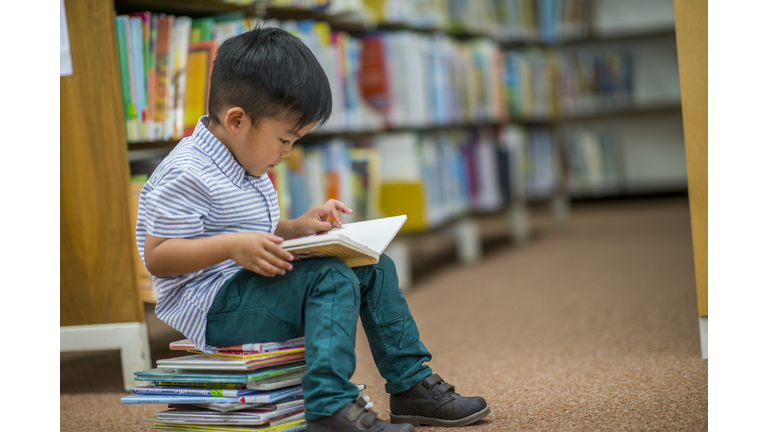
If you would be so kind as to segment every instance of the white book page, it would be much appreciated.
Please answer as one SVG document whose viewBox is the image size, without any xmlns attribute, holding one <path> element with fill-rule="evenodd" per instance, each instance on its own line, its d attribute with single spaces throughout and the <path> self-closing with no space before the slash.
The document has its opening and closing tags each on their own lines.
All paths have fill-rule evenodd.
<svg viewBox="0 0 768 432">
<path fill-rule="evenodd" d="M 356 241 L 380 254 L 384 251 L 399 230 L 407 219 L 406 215 L 398 216 L 344 224 L 341 228 L 335 228 L 328 232 L 328 234 L 336 234 L 345 236 Z"/>
</svg>

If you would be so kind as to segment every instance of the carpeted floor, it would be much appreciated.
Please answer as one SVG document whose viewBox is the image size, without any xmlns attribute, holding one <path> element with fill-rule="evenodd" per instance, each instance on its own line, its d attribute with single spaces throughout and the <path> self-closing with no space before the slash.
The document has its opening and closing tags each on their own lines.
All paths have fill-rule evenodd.
<svg viewBox="0 0 768 432">
<path fill-rule="evenodd" d="M 708 362 L 700 358 L 694 275 L 688 205 L 684 197 L 663 199 L 589 203 L 575 206 L 568 227 L 556 230 L 545 218 L 534 220 L 535 238 L 526 246 L 490 245 L 481 264 L 465 268 L 451 261 L 426 266 L 430 272 L 420 273 L 407 297 L 423 341 L 433 354 L 432 368 L 465 395 L 483 395 L 492 407 L 492 415 L 462 431 L 567 430 L 605 430 L 706 431 L 708 426 Z M 164 408 L 158 405 L 121 405 L 122 387 L 118 352 L 61 354 L 60 431 L 101 431 L 152 430 L 150 425 L 139 421 Z M 364 383 L 381 418 L 389 419 L 388 401 L 361 328 L 358 333 L 358 367 L 352 381 Z M 167 350 L 167 343 L 182 337 L 149 314 L 153 360 L 174 355 Z M 439 430 L 422 426 L 421 431 Z"/>
</svg>

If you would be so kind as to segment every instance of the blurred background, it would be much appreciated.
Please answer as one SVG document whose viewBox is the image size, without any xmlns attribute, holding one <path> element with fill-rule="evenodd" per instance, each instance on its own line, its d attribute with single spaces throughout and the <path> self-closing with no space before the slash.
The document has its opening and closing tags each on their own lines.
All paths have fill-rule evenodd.
<svg viewBox="0 0 768 432">
<path fill-rule="evenodd" d="M 133 236 L 140 190 L 155 168 L 206 112 L 208 79 L 219 43 L 259 25 L 283 28 L 301 38 L 317 57 L 328 76 L 333 94 L 333 116 L 295 144 L 291 158 L 268 173 L 278 191 L 282 219 L 292 219 L 332 197 L 356 210 L 344 223 L 407 213 L 408 221 L 386 252 L 396 261 L 401 288 L 406 292 L 423 336 L 432 340 L 436 362 L 473 390 L 489 392 L 503 413 L 477 427 L 506 431 L 544 424 L 556 429 L 580 421 L 581 428 L 614 427 L 706 429 L 706 338 L 698 326 L 706 324 L 706 289 L 697 299 L 683 120 L 675 4 L 670 0 L 276 0 L 269 1 L 95 0 L 62 2 L 76 85 L 62 73 L 62 119 L 76 126 L 62 134 L 62 177 L 62 274 L 61 327 L 80 330 L 117 323 L 135 323 L 152 361 L 171 356 L 167 343 L 184 337 L 153 317 L 157 293 L 139 257 Z M 86 409 L 78 411 L 78 396 L 119 393 L 122 386 L 120 356 L 97 343 L 62 344 L 62 397 L 77 414 L 62 415 L 62 430 L 90 423 L 110 428 Z M 559 365 L 546 377 L 565 384 L 601 350 L 604 358 L 640 356 L 621 367 L 650 372 L 628 380 L 626 369 L 615 370 L 615 381 L 626 390 L 626 405 L 618 406 L 574 392 L 574 388 L 605 390 L 603 384 L 576 382 L 558 389 L 559 402 L 525 399 L 522 387 L 543 389 L 535 364 Z M 683 363 L 668 368 L 690 378 L 682 390 L 642 400 L 631 394 L 644 377 L 661 387 L 660 363 L 643 356 L 650 352 L 680 354 Z M 500 371 L 508 371 L 515 392 L 488 387 L 487 379 L 465 370 L 490 364 L 498 381 Z M 580 404 L 596 404 L 616 417 L 613 424 L 575 415 Z M 378 379 L 362 338 L 358 377 L 370 384 Z M 649 423 L 646 415 L 685 397 L 688 402 Z M 448 361 L 458 340 L 478 353 Z M 462 320 L 447 324 L 431 316 L 443 308 Z M 510 365 L 487 360 L 501 353 L 520 367 L 511 373 Z M 84 369 L 101 371 L 97 380 L 83 379 Z M 609 328 L 633 329 L 611 335 L 602 334 Z M 129 425 L 140 416 L 122 411 Z M 541 353 L 550 352 L 556 360 L 544 361 Z M 560 340 L 570 326 L 573 338 Z"/>
</svg>

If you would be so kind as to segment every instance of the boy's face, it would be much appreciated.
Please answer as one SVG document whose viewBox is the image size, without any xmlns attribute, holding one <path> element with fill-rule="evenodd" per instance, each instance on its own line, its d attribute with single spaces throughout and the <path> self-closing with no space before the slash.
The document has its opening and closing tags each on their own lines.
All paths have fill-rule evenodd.
<svg viewBox="0 0 768 432">
<path fill-rule="evenodd" d="M 295 122 L 273 118 L 262 119 L 257 125 L 252 124 L 247 116 L 243 116 L 240 120 L 238 133 L 234 136 L 230 136 L 230 143 L 224 143 L 245 170 L 255 176 L 261 176 L 268 170 L 272 169 L 281 162 L 283 158 L 290 156 L 293 144 L 315 126 L 317 122 L 310 123 L 298 131 L 294 129 Z"/>
</svg>

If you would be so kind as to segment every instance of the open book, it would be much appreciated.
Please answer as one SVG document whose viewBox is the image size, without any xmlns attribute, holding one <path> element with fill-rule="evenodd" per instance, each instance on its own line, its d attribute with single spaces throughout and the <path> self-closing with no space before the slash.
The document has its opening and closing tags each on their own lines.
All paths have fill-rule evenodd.
<svg viewBox="0 0 768 432">
<path fill-rule="evenodd" d="M 397 216 L 345 224 L 339 228 L 335 228 L 327 232 L 284 241 L 280 246 L 294 255 L 294 260 L 324 257 L 337 257 L 351 267 L 363 266 L 378 263 L 380 256 L 406 221 L 407 215 Z"/>
</svg>

